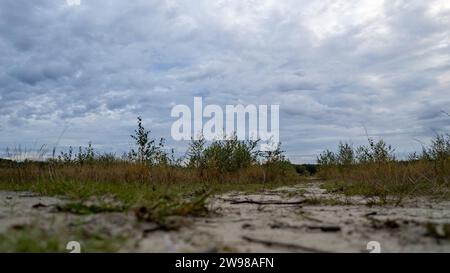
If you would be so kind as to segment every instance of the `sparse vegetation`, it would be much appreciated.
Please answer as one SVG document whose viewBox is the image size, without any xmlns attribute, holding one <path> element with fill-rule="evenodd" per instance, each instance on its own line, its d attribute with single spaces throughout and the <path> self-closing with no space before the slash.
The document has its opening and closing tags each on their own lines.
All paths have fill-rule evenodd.
<svg viewBox="0 0 450 273">
<path fill-rule="evenodd" d="M 450 198 L 450 135 L 440 135 L 436 136 L 428 147 L 424 147 L 422 153 L 414 153 L 409 156 L 409 160 L 405 161 L 397 160 L 394 155 L 394 149 L 382 140 L 376 142 L 369 138 L 369 144 L 365 146 L 354 147 L 347 143 L 340 143 L 337 152 L 325 151 L 318 158 L 318 164 L 320 164 L 319 177 L 332 182 L 323 187 L 333 192 L 338 192 L 351 195 L 377 196 L 383 198 L 389 195 L 394 195 L 398 197 L 409 197 L 421 195 L 426 195 L 441 198 Z"/>
<path fill-rule="evenodd" d="M 154 165 L 168 164 L 169 159 L 167 154 L 164 150 L 164 145 L 165 139 L 161 138 L 158 142 L 150 136 L 151 131 L 145 129 L 142 122 L 142 118 L 138 116 L 138 127 L 135 131 L 135 134 L 130 136 L 135 142 L 137 149 L 138 150 L 132 149 L 128 156 L 128 159 L 135 162 L 143 164 Z"/>
<path fill-rule="evenodd" d="M 206 191 L 213 193 L 231 189 L 245 189 L 242 185 L 246 183 L 248 189 L 264 188 L 296 181 L 298 177 L 293 166 L 285 160 L 280 149 L 269 156 L 256 150 L 258 141 L 239 141 L 235 135 L 226 140 L 218 140 L 208 144 L 203 138 L 193 140 L 189 147 L 187 160 L 177 159 L 167 153 L 164 144 L 164 138 L 157 141 L 150 136 L 150 131 L 145 129 L 142 119 L 138 116 L 137 127 L 132 137 L 136 145 L 128 154 L 119 158 L 113 154 L 103 154 L 96 152 L 91 142 L 87 147 L 79 147 L 78 152 L 72 147 L 47 160 L 37 161 L 26 160 L 21 162 L 2 160 L 0 166 L 0 189 L 11 190 L 29 190 L 48 195 L 65 195 L 77 201 L 64 206 L 60 210 L 82 214 L 109 211 L 118 208 L 91 206 L 86 205 L 82 202 L 92 196 L 112 195 L 128 208 L 135 206 L 144 206 L 158 210 L 158 206 L 164 208 L 166 202 L 171 209 L 177 204 L 183 203 L 195 193 Z"/>
<path fill-rule="evenodd" d="M 96 204 L 87 205 L 80 202 L 73 202 L 75 203 L 70 203 L 62 205 L 57 205 L 57 210 L 60 212 L 64 212 L 82 215 L 92 214 L 99 213 L 118 212 L 122 212 L 126 210 L 127 209 L 123 206 L 114 206 L 107 204 L 96 205 Z"/>
<path fill-rule="evenodd" d="M 85 148 L 79 147 L 77 153 L 72 146 L 57 157 L 42 161 L 29 161 L 17 162 L 4 160 L 0 169 L 0 183 L 18 184 L 23 183 L 69 182 L 78 183 L 96 182 L 101 183 L 147 183 L 154 184 L 163 183 L 167 185 L 173 183 L 190 183 L 198 181 L 233 183 L 270 183 L 282 178 L 292 179 L 296 176 L 294 167 L 284 159 L 280 150 L 276 151 L 276 155 L 269 156 L 256 150 L 258 141 L 239 141 L 235 135 L 226 140 L 220 140 L 214 141 L 208 145 L 204 139 L 193 140 L 187 153 L 188 157 L 185 165 L 183 159 L 174 159 L 166 150 L 163 138 L 158 142 L 150 137 L 150 132 L 144 128 L 142 119 L 138 117 L 138 128 L 131 137 L 135 140 L 136 146 L 125 156 L 117 157 L 113 154 L 98 154 L 91 143 Z"/>
<path fill-rule="evenodd" d="M 28 225 L 24 226 L 17 226 L 8 230 L 4 233 L 0 235 L 0 253 L 44 253 L 68 252 L 65 247 L 69 239 L 81 242 L 82 252 L 114 252 L 124 247 L 124 242 L 128 239 L 128 235 L 115 236 L 111 236 L 103 233 L 97 230 L 88 230 L 78 227 L 73 227 L 63 230 L 58 230 L 58 233 L 35 225 Z"/>
<path fill-rule="evenodd" d="M 184 201 L 175 203 L 173 202 L 167 202 L 167 200 L 161 199 L 154 203 L 151 207 L 147 207 L 143 206 L 134 210 L 135 214 L 140 221 L 147 221 L 154 222 L 158 224 L 164 229 L 168 230 L 173 229 L 178 229 L 180 226 L 175 222 L 168 220 L 168 216 L 204 216 L 208 211 L 206 204 L 206 200 L 209 195 L 207 193 L 203 193 L 190 199 L 189 201 Z"/>
<path fill-rule="evenodd" d="M 142 119 L 138 118 L 138 127 L 132 136 L 136 146 L 119 158 L 114 154 L 97 152 L 91 142 L 86 147 L 70 148 L 57 155 L 53 149 L 52 157 L 48 158 L 42 153 L 39 161 L 0 159 L 0 190 L 29 191 L 48 196 L 65 196 L 70 200 L 55 207 L 57 212 L 70 214 L 74 217 L 102 213 L 134 212 L 137 220 L 156 224 L 156 229 L 167 230 L 177 230 L 182 224 L 177 216 L 205 216 L 208 212 L 207 200 L 212 195 L 229 191 L 240 191 L 251 192 L 274 188 L 298 182 L 302 176 L 317 176 L 328 181 L 321 186 L 330 193 L 367 196 L 367 206 L 398 204 L 406 197 L 422 195 L 445 198 L 450 198 L 450 135 L 439 135 L 420 153 L 411 154 L 408 161 L 398 160 L 394 155 L 394 149 L 384 141 L 369 139 L 368 144 L 356 147 L 349 143 L 340 143 L 336 152 L 327 150 L 318 157 L 317 164 L 293 165 L 286 159 L 280 143 L 274 151 L 257 151 L 259 141 L 240 141 L 234 134 L 226 140 L 207 141 L 201 136 L 191 141 L 184 158 L 175 158 L 174 151 L 166 148 L 164 139 L 155 140 L 144 126 Z M 77 234 L 88 244 L 91 251 L 115 251 L 119 248 L 116 239 L 92 236 L 87 239 L 85 232 L 67 231 L 54 235 L 36 226 L 9 230 L 1 236 L 0 251 L 39 252 L 43 251 L 60 252 L 63 241 L 62 236 Z M 313 206 L 320 205 L 334 206 L 353 205 L 350 198 L 325 198 L 312 196 L 301 200 L 302 204 Z M 427 231 L 432 237 L 448 238 L 447 226 L 443 232 L 430 226 Z M 285 193 L 286 198 L 305 195 L 303 190 Z"/>
<path fill-rule="evenodd" d="M 427 230 L 425 235 L 428 236 L 441 240 L 443 239 L 446 240 L 450 239 L 450 224 L 444 224 L 440 225 L 433 223 L 427 223 L 426 226 L 426 230 Z"/>
<path fill-rule="evenodd" d="M 155 222 L 163 229 L 177 229 L 179 225 L 170 221 L 171 216 L 204 216 L 208 211 L 206 204 L 207 198 L 213 194 L 232 190 L 245 191 L 254 191 L 277 187 L 297 181 L 299 177 L 294 168 L 283 156 L 280 148 L 270 154 L 257 151 L 258 141 L 239 141 L 235 135 L 226 140 L 219 140 L 208 143 L 203 138 L 192 140 L 187 153 L 187 158 L 175 158 L 173 150 L 166 149 L 164 139 L 157 140 L 151 137 L 149 130 L 145 129 L 142 119 L 138 117 L 137 128 L 132 136 L 136 146 L 121 157 L 108 153 L 104 154 L 96 151 L 93 144 L 89 143 L 87 147 L 71 147 L 57 155 L 54 148 L 50 158 L 46 158 L 43 152 L 38 161 L 28 160 L 0 160 L 0 190 L 31 191 L 47 196 L 64 196 L 70 198 L 69 202 L 56 206 L 57 211 L 81 216 L 91 214 L 133 211 L 138 220 Z M 58 236 L 48 240 L 49 234 L 35 226 L 34 232 L 11 230 L 0 238 L 9 238 L 0 244 L 0 251 L 4 249 L 23 252 L 61 251 L 61 243 Z M 90 247 L 94 251 L 99 248 L 105 251 L 116 246 L 106 245 Z M 45 244 L 39 243 L 41 239 L 45 240 Z"/>
</svg>

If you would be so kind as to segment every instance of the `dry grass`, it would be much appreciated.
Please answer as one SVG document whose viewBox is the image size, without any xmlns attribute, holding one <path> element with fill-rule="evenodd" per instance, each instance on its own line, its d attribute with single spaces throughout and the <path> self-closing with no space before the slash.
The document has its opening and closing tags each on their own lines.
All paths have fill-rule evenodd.
<svg viewBox="0 0 450 273">
<path fill-rule="evenodd" d="M 78 182 L 121 183 L 150 183 L 155 184 L 162 183 L 166 184 L 177 183 L 189 183 L 197 181 L 232 183 L 270 183 L 282 180 L 290 180 L 298 178 L 294 168 L 288 165 L 281 166 L 271 165 L 255 165 L 232 172 L 223 172 L 212 169 L 201 170 L 178 166 L 159 165 L 155 166 L 151 166 L 144 164 L 122 161 L 118 161 L 106 164 L 102 163 L 82 164 L 55 164 L 47 162 L 33 162 L 17 163 L 6 166 L 0 167 L 0 182 L 18 183 L 64 181 Z"/>
<path fill-rule="evenodd" d="M 122 196 L 122 200 L 130 197 L 127 191 L 137 194 L 135 189 L 140 189 L 146 193 L 149 187 L 156 193 L 151 196 L 157 199 L 165 194 L 168 188 L 174 189 L 184 186 L 195 188 L 200 184 L 219 189 L 226 185 L 233 187 L 237 185 L 259 184 L 262 189 L 267 184 L 287 183 L 299 179 L 294 166 L 284 159 L 280 146 L 272 153 L 266 153 L 255 150 L 259 141 L 246 141 L 238 140 L 235 134 L 224 140 L 215 140 L 208 144 L 202 136 L 199 141 L 193 139 L 186 154 L 187 158 L 175 158 L 173 150 L 170 154 L 165 148 L 163 138 L 158 140 L 153 138 L 150 131 L 144 128 L 142 119 L 138 116 L 137 123 L 137 128 L 131 136 L 135 143 L 135 147 L 119 159 L 113 154 L 98 154 L 91 143 L 86 147 L 79 147 L 78 151 L 72 147 L 57 156 L 55 147 L 51 158 L 43 161 L 26 161 L 20 162 L 0 159 L 0 189 L 25 190 L 33 190 L 45 194 L 56 195 L 69 195 L 80 198 L 85 196 L 104 194 L 110 192 Z M 23 158 L 20 149 L 14 153 L 19 158 Z"/>
<path fill-rule="evenodd" d="M 106 163 L 95 161 L 89 164 L 42 162 L 26 162 L 22 163 L 4 162 L 0 167 L 0 190 L 20 190 L 31 191 L 50 196 L 60 195 L 69 197 L 77 201 L 100 196 L 110 195 L 117 199 L 127 206 L 151 206 L 163 199 L 168 203 L 177 204 L 186 199 L 201 195 L 207 192 L 212 194 L 232 190 L 245 191 L 270 188 L 297 182 L 300 178 L 292 166 L 262 165 L 255 165 L 233 172 L 221 172 L 213 170 L 203 170 L 177 166 L 158 165 L 150 166 L 145 164 L 126 161 L 117 161 Z"/>
<path fill-rule="evenodd" d="M 378 196 L 385 199 L 387 196 L 408 197 L 425 195 L 439 198 L 450 199 L 450 134 L 438 134 L 428 146 L 424 146 L 421 153 L 412 153 L 407 161 L 400 161 L 396 159 L 393 148 L 381 139 L 377 142 L 370 138 L 368 145 L 356 147 L 348 143 L 340 143 L 336 152 L 327 150 L 317 158 L 320 165 L 319 176 L 324 179 L 334 181 L 324 186 L 332 192 L 339 192 L 350 195 Z"/>
<path fill-rule="evenodd" d="M 322 178 L 333 182 L 326 187 L 331 191 L 352 195 L 377 196 L 386 196 L 391 195 L 409 197 L 426 195 L 446 199 L 450 198 L 450 161 L 442 162 L 437 166 L 436 162 L 421 160 L 420 161 L 402 162 L 395 161 L 382 163 L 357 164 L 349 166 L 328 166 L 321 169 L 318 175 Z"/>
</svg>

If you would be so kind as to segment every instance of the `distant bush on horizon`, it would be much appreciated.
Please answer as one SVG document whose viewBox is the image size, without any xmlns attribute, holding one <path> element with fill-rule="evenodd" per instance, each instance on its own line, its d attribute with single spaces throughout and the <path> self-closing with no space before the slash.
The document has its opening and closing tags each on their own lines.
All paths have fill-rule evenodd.
<svg viewBox="0 0 450 273">
<path fill-rule="evenodd" d="M 384 195 L 400 193 L 407 195 L 419 194 L 442 195 L 449 195 L 450 184 L 450 134 L 437 134 L 428 147 L 424 146 L 421 153 L 411 153 L 407 160 L 399 160 L 395 158 L 393 148 L 382 140 L 376 142 L 371 138 L 368 145 L 355 147 L 348 143 L 340 143 L 336 152 L 325 150 L 317 159 L 319 169 L 318 176 L 321 178 L 340 182 L 345 192 L 362 193 L 378 195 Z"/>
</svg>

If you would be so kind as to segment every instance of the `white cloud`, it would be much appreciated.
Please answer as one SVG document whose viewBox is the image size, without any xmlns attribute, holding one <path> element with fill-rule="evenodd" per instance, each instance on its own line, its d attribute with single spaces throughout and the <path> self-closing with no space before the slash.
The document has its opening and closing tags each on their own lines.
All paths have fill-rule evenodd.
<svg viewBox="0 0 450 273">
<path fill-rule="evenodd" d="M 129 146 L 128 136 L 134 125 L 134 117 L 140 113 L 156 133 L 170 139 L 170 107 L 175 104 L 190 104 L 194 95 L 203 95 L 206 102 L 218 104 L 250 103 L 254 104 L 281 103 L 281 138 L 290 154 L 301 154 L 332 147 L 340 140 L 364 141 L 364 125 L 374 134 L 384 136 L 405 150 L 411 149 L 408 141 L 416 137 L 429 137 L 434 129 L 447 130 L 449 125 L 439 111 L 449 110 L 450 32 L 450 7 L 447 0 L 381 1 L 334 0 L 320 1 L 292 0 L 156 1 L 140 0 L 132 1 L 110 0 L 84 1 L 78 8 L 67 8 L 63 0 L 7 1 L 0 2 L 0 51 L 4 53 L 0 55 L 0 114 L 0 146 L 39 141 L 51 144 L 65 126 L 70 125 L 63 144 L 78 145 L 89 139 L 100 146 L 124 150 Z M 168 142 L 184 150 L 185 143 Z M 105 138 L 105 131 L 113 137 Z"/>
</svg>

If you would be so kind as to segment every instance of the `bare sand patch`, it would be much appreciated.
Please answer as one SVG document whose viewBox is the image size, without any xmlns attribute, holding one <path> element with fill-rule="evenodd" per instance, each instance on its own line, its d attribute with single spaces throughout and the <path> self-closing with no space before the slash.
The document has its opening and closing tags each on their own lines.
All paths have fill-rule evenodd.
<svg viewBox="0 0 450 273">
<path fill-rule="evenodd" d="M 0 233 L 4 233 L 9 229 L 23 225 L 33 225 L 40 228 L 51 229 L 56 231 L 76 226 L 88 232 L 99 232 L 111 237 L 127 234 L 129 242 L 123 244 L 119 251 L 128 252 L 367 252 L 368 241 L 379 241 L 382 252 L 450 252 L 450 239 L 446 238 L 444 230 L 446 226 L 450 226 L 450 202 L 421 198 L 405 200 L 399 205 L 381 205 L 369 206 L 371 200 L 361 197 L 348 197 L 336 194 L 331 194 L 320 188 L 320 181 L 251 194 L 232 192 L 212 197 L 207 204 L 212 213 L 206 217 L 180 217 L 173 220 L 183 223 L 179 230 L 161 230 L 156 223 L 138 222 L 132 211 L 81 215 L 58 212 L 56 207 L 69 201 L 63 198 L 46 197 L 27 192 L 0 192 Z"/>
</svg>

